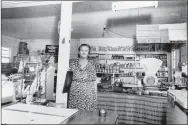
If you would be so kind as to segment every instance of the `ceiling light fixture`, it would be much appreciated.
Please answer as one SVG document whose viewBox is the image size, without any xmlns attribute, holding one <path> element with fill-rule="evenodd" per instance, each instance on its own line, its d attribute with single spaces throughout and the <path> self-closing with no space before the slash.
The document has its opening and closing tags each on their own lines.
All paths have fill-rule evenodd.
<svg viewBox="0 0 188 125">
<path fill-rule="evenodd" d="M 112 5 L 112 10 L 115 11 L 129 9 L 139 8 L 148 7 L 153 7 L 157 8 L 158 6 L 158 1 L 122 1 L 118 2 L 113 2 Z"/>
<path fill-rule="evenodd" d="M 37 6 L 48 5 L 52 5 L 61 4 L 62 1 L 2 1 L 2 8 L 10 8 L 25 7 Z M 73 3 L 79 2 L 83 2 L 81 1 L 69 1 Z"/>
</svg>

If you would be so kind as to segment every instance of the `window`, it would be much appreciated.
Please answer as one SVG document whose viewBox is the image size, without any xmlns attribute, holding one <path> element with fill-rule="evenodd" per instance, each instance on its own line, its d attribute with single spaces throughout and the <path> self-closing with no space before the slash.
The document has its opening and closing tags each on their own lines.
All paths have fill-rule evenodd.
<svg viewBox="0 0 188 125">
<path fill-rule="evenodd" d="M 9 63 L 10 62 L 11 54 L 11 49 L 6 47 L 2 47 L 1 49 L 2 53 L 2 63 Z"/>
<path fill-rule="evenodd" d="M 175 56 L 176 58 L 175 54 L 175 50 L 172 50 L 172 69 L 175 69 L 176 67 L 176 63 L 175 65 L 176 61 Z"/>
<path fill-rule="evenodd" d="M 180 50 L 178 49 L 173 49 L 171 52 L 172 58 L 171 62 L 172 60 L 172 79 L 173 77 L 174 71 L 176 70 L 180 70 L 178 66 L 178 63 L 181 62 L 180 59 Z"/>
<path fill-rule="evenodd" d="M 180 50 L 178 49 L 173 49 L 172 52 L 172 69 L 174 69 L 178 68 L 178 64 L 180 61 Z"/>
</svg>

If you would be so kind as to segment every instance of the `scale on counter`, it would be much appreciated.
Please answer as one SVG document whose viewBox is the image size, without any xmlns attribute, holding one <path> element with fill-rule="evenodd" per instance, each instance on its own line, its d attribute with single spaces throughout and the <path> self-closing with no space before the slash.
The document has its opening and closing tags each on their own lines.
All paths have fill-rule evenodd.
<svg viewBox="0 0 188 125">
<path fill-rule="evenodd" d="M 146 75 L 144 77 L 143 81 L 146 87 L 148 86 L 152 86 L 153 87 L 158 85 L 158 77 L 157 79 L 156 74 L 162 64 L 162 61 L 158 59 L 154 58 L 144 58 L 146 59 L 142 59 L 140 62 L 140 63 L 144 70 Z"/>
<path fill-rule="evenodd" d="M 144 70 L 146 75 L 145 74 L 143 81 L 146 88 L 147 86 L 147 90 L 144 91 L 145 95 L 146 94 L 157 96 L 167 96 L 167 92 L 166 91 L 162 91 L 164 92 L 158 90 L 158 77 L 157 79 L 156 74 L 162 64 L 162 61 L 158 59 L 154 58 L 144 58 L 146 59 L 142 59 L 140 62 L 140 63 Z"/>
</svg>

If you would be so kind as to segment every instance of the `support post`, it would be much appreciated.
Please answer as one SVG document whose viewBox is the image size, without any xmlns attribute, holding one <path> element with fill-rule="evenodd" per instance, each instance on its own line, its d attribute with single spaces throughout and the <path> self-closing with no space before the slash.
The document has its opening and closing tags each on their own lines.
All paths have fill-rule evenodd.
<svg viewBox="0 0 188 125">
<path fill-rule="evenodd" d="M 66 106 L 67 102 L 67 94 L 63 94 L 62 91 L 63 88 L 66 75 L 66 73 L 69 67 L 69 63 L 70 49 L 71 29 L 72 11 L 72 2 L 70 1 L 62 1 L 61 6 L 61 18 L 60 25 L 59 42 L 58 63 L 57 78 L 56 95 L 56 103 L 64 103 Z"/>
</svg>

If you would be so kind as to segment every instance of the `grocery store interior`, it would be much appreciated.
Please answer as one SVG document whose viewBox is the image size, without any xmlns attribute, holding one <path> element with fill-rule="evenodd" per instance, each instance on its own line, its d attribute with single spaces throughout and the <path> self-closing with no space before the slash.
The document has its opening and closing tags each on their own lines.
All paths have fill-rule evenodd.
<svg viewBox="0 0 188 125">
<path fill-rule="evenodd" d="M 188 1 L 180 1 L 73 1 L 15 1 L 2 1 L 1 14 L 1 81 L 2 95 L 1 99 L 2 113 L 2 124 L 12 124 L 16 123 L 21 124 L 61 124 L 129 124 L 187 124 L 188 113 L 187 104 L 188 77 L 187 72 L 187 9 Z M 88 112 L 77 109 L 68 108 L 69 89 L 64 91 L 67 80 L 67 72 L 70 62 L 79 59 L 79 46 L 85 44 L 90 45 L 90 51 L 88 59 L 95 62 L 95 68 L 97 92 L 97 111 L 92 111 Z"/>
</svg>

